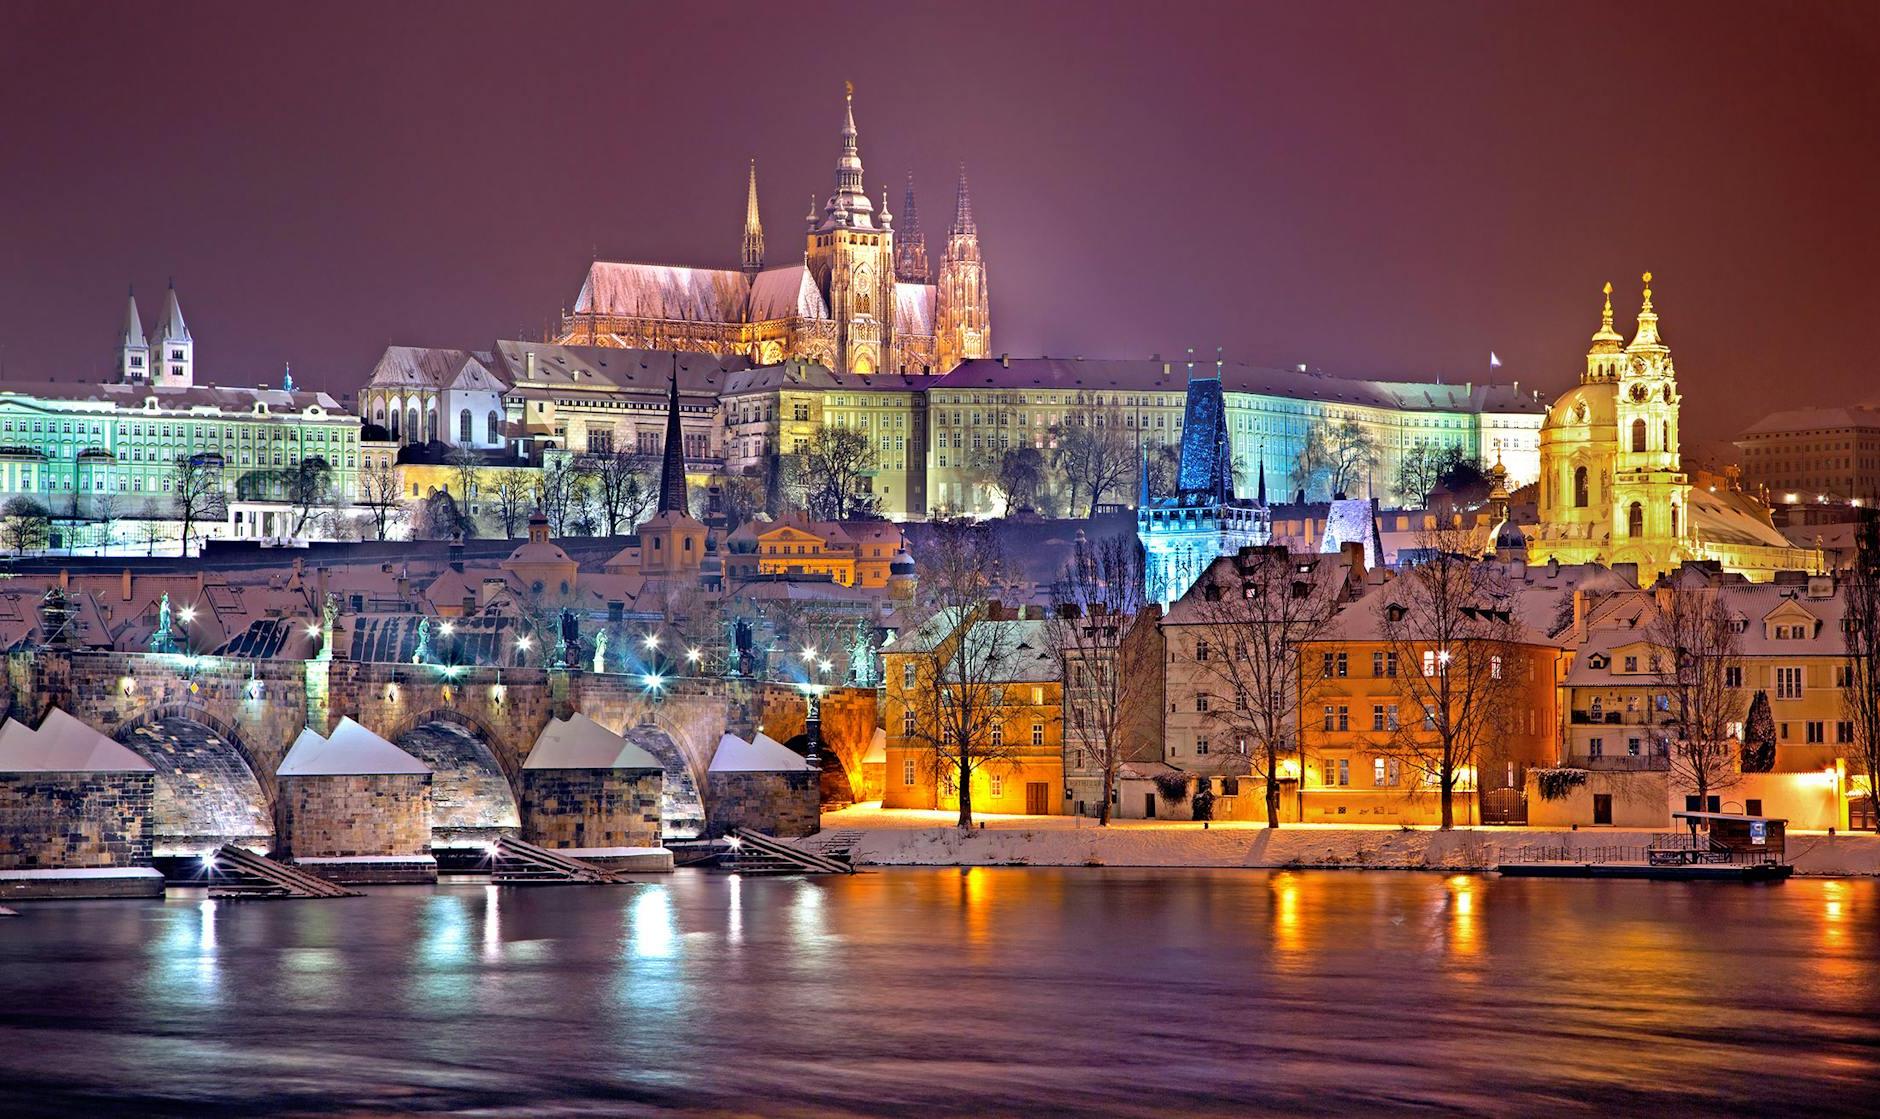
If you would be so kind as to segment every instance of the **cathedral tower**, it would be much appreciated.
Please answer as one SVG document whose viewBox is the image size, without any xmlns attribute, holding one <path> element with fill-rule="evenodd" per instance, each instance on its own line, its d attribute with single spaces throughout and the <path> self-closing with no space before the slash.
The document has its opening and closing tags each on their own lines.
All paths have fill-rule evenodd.
<svg viewBox="0 0 1880 1119">
<path fill-rule="evenodd" d="M 117 362 L 120 380 L 125 383 L 147 383 L 151 380 L 150 348 L 146 340 L 133 290 L 129 295 L 123 334 L 118 347 Z"/>
<path fill-rule="evenodd" d="M 857 132 L 853 114 L 853 90 L 850 84 L 846 90 L 845 115 L 835 191 L 824 206 L 822 217 L 809 234 L 805 261 L 827 304 L 835 329 L 834 369 L 838 372 L 870 374 L 888 367 L 892 349 L 895 305 L 893 237 L 885 213 L 878 217 L 864 187 Z"/>
<path fill-rule="evenodd" d="M 1637 560 L 1644 569 L 1664 570 L 1682 558 L 1682 545 L 1690 530 L 1685 510 L 1689 486 L 1681 467 L 1678 426 L 1680 402 L 1672 359 L 1658 332 L 1658 318 L 1652 306 L 1651 273 L 1646 273 L 1636 336 L 1625 348 L 1615 401 L 1615 426 L 1618 444 L 1614 459 L 1612 522 L 1616 560 Z"/>
<path fill-rule="evenodd" d="M 765 250 L 758 203 L 755 163 L 754 158 L 750 165 L 748 185 L 747 206 L 742 243 L 742 269 L 746 276 L 754 278 L 763 269 Z"/>
<path fill-rule="evenodd" d="M 910 169 L 906 180 L 902 213 L 898 225 L 895 256 L 896 279 L 901 282 L 924 284 L 930 280 L 930 266 L 923 234 L 920 228 L 916 205 L 913 176 Z"/>
<path fill-rule="evenodd" d="M 193 342 L 182 316 L 173 281 L 166 294 L 165 308 L 150 344 L 150 361 L 155 385 L 167 387 L 188 387 L 193 385 Z"/>
<path fill-rule="evenodd" d="M 956 214 L 947 239 L 939 272 L 935 331 L 936 371 L 946 372 L 964 360 L 986 356 L 990 350 L 989 303 L 984 263 L 980 251 L 965 170 L 962 164 L 956 200 Z"/>
</svg>

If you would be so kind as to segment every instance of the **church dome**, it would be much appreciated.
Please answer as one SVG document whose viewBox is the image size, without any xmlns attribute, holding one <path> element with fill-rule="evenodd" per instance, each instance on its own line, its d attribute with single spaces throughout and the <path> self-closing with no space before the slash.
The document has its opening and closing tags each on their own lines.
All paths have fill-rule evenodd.
<svg viewBox="0 0 1880 1119">
<path fill-rule="evenodd" d="M 1543 426 L 1544 432 L 1579 427 L 1613 427 L 1617 421 L 1617 386 L 1610 382 L 1596 382 L 1577 386 L 1559 396 L 1550 408 Z"/>
<path fill-rule="evenodd" d="M 890 560 L 890 574 L 912 576 L 916 574 L 916 565 L 911 556 L 904 550 L 896 553 Z"/>
<path fill-rule="evenodd" d="M 1501 525 L 1495 536 L 1494 544 L 1497 551 L 1525 551 L 1528 541 L 1522 528 L 1511 519 Z"/>
</svg>

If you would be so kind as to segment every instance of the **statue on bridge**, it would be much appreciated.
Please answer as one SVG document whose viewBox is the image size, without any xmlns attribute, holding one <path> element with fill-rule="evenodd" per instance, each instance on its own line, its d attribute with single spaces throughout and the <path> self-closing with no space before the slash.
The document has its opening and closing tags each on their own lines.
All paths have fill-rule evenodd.
<svg viewBox="0 0 1880 1119">
<path fill-rule="evenodd" d="M 606 671 L 605 660 L 609 639 L 608 630 L 602 629 L 597 632 L 593 660 L 593 672 L 602 673 Z"/>
<path fill-rule="evenodd" d="M 432 658 L 432 651 L 430 645 L 430 621 L 427 617 L 421 617 L 417 629 L 417 644 L 412 657 L 412 663 L 417 664 L 427 663 Z"/>
<path fill-rule="evenodd" d="M 149 639 L 148 647 L 151 652 L 165 654 L 177 652 L 177 645 L 172 627 L 172 613 L 167 590 L 160 598 L 157 624 Z"/>
</svg>

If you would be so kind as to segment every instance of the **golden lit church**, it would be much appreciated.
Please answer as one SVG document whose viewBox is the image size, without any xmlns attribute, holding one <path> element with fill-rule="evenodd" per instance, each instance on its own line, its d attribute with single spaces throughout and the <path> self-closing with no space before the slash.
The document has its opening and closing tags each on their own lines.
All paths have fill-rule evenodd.
<svg viewBox="0 0 1880 1119">
<path fill-rule="evenodd" d="M 1776 570 L 1817 570 L 1820 558 L 1812 551 L 1794 548 L 1771 524 L 1766 510 L 1749 496 L 1725 486 L 1694 486 L 1682 466 L 1679 449 L 1680 394 L 1669 348 L 1663 341 L 1652 302 L 1651 274 L 1647 274 L 1635 335 L 1629 343 L 1613 328 L 1612 286 L 1607 283 L 1602 322 L 1593 338 L 1579 386 L 1560 396 L 1548 412 L 1540 435 L 1539 523 L 1528 531 L 1528 559 L 1564 563 L 1637 563 L 1639 578 L 1646 582 L 1688 560 L 1714 561 L 1755 581 L 1769 580 Z"/>
<path fill-rule="evenodd" d="M 899 221 L 890 214 L 885 186 L 879 209 L 865 191 L 851 86 L 847 95 L 835 189 L 820 210 L 808 213 L 806 250 L 800 262 L 767 267 L 764 235 L 759 217 L 755 162 L 751 165 L 740 269 L 715 269 L 604 261 L 593 262 L 572 312 L 561 317 L 559 343 L 745 356 L 769 366 L 791 358 L 819 363 L 838 373 L 945 373 L 966 359 L 987 356 L 990 346 L 987 280 L 964 170 L 937 277 L 930 283 L 928 255 L 916 212 L 910 174 Z"/>
</svg>

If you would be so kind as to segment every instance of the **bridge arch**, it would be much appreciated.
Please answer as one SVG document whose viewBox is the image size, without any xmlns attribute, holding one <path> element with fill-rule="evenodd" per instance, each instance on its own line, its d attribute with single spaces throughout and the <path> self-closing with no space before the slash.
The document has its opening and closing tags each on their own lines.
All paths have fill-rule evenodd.
<svg viewBox="0 0 1880 1119">
<path fill-rule="evenodd" d="M 511 768 L 499 735 L 481 720 L 454 709 L 440 707 L 423 711 L 405 719 L 388 739 L 432 768 L 432 824 L 434 841 L 487 839 L 500 832 L 519 829 L 520 815 Z"/>
<path fill-rule="evenodd" d="M 276 807 L 273 775 L 237 729 L 199 703 L 171 703 L 157 706 L 138 714 L 118 727 L 114 738 L 154 766 L 156 779 L 152 808 L 153 845 L 156 854 L 193 853 L 231 842 L 266 847 L 272 845 Z"/>
</svg>

